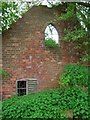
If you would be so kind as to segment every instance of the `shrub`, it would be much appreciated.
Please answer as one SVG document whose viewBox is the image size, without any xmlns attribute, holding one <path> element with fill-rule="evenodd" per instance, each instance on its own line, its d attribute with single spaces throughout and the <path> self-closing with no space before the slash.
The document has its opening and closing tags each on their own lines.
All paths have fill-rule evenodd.
<svg viewBox="0 0 90 120">
<path fill-rule="evenodd" d="M 66 89 L 64 88 L 51 89 L 49 90 L 43 91 L 39 93 L 32 94 L 23 96 L 16 96 L 8 99 L 4 101 L 3 102 L 3 119 L 10 118 L 31 118 L 33 119 L 38 118 L 42 118 L 44 120 L 46 118 L 52 118 L 52 119 L 56 118 L 58 119 L 63 118 L 67 118 L 71 115 L 72 118 L 77 118 L 79 115 L 82 118 L 88 118 L 88 92 L 83 92 L 81 88 L 77 89 L 76 87 L 71 88 L 73 89 L 69 88 Z M 72 116 L 71 114 L 72 112 Z"/>
<path fill-rule="evenodd" d="M 5 79 L 7 79 L 10 75 L 10 73 L 5 70 L 4 71 L 1 67 L 0 70 L 0 78 Z"/>
<path fill-rule="evenodd" d="M 2 116 L 2 101 L 0 99 L 0 120 L 1 120 Z"/>
<path fill-rule="evenodd" d="M 88 67 L 77 64 L 67 64 L 69 65 L 65 65 L 63 72 L 59 80 L 59 84 L 62 85 L 76 86 L 74 85 L 78 86 L 83 86 L 87 87 L 88 85 Z"/>
<path fill-rule="evenodd" d="M 57 48 L 58 46 L 58 45 L 53 39 L 49 38 L 45 40 L 45 46 L 48 48 Z"/>
</svg>

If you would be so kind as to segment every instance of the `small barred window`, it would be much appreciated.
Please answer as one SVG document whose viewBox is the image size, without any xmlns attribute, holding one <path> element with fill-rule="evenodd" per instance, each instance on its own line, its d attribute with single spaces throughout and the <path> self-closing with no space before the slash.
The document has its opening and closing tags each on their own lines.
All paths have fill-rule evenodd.
<svg viewBox="0 0 90 120">
<path fill-rule="evenodd" d="M 17 80 L 16 84 L 17 94 L 17 95 L 22 96 L 20 95 L 25 95 L 29 93 L 36 92 L 37 90 L 37 80 L 35 79 L 20 79 L 22 80 Z"/>
</svg>

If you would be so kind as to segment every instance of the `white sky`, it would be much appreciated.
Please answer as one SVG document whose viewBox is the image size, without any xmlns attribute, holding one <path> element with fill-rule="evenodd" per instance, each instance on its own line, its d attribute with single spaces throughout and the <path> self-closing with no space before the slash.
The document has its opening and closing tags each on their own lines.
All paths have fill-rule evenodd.
<svg viewBox="0 0 90 120">
<path fill-rule="evenodd" d="M 82 1 L 82 2 L 86 1 L 90 1 L 90 0 L 49 0 L 51 2 L 55 3 L 56 1 L 69 2 L 81 2 Z M 17 2 L 17 1 L 20 2 L 20 0 L 3 0 L 2 0 L 2 2 L 14 2 L 12 1 Z M 21 0 L 21 1 L 26 2 L 28 2 L 33 1 L 31 0 Z M 47 0 L 41 0 L 42 2 L 46 4 Z M 38 1 L 39 0 L 32 0 L 34 1 Z"/>
<path fill-rule="evenodd" d="M 45 30 L 45 34 L 48 36 L 44 37 L 46 38 L 44 39 L 51 38 L 57 43 L 59 43 L 59 36 L 57 31 L 55 27 L 50 24 L 50 25 L 47 26 Z M 50 30 L 50 28 L 52 30 L 52 34 Z"/>
</svg>

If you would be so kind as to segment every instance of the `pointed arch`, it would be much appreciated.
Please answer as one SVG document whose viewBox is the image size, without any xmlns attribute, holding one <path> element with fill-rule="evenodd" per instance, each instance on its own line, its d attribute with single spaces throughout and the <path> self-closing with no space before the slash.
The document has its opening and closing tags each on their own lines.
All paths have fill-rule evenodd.
<svg viewBox="0 0 90 120">
<path fill-rule="evenodd" d="M 45 29 L 44 33 L 45 37 L 45 41 L 46 40 L 50 38 L 56 42 L 58 45 L 59 43 L 59 35 L 57 30 L 55 26 L 51 23 L 49 23 Z"/>
</svg>

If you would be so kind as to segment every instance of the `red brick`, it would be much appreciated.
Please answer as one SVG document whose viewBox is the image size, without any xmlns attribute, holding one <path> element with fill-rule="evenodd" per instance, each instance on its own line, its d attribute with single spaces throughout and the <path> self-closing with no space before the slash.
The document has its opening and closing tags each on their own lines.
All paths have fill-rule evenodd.
<svg viewBox="0 0 90 120">
<path fill-rule="evenodd" d="M 60 16 L 61 12 L 59 11 L 63 8 L 58 8 L 50 9 L 46 7 L 42 7 L 38 6 L 40 7 L 34 7 L 24 15 L 22 19 L 20 19 L 15 23 L 14 23 L 8 31 L 4 32 L 3 37 L 2 50 L 3 50 L 2 54 L 3 60 L 3 68 L 9 71 L 11 74 L 12 75 L 10 79 L 4 82 L 3 83 L 3 98 L 7 98 L 10 97 L 16 93 L 16 80 L 22 79 L 25 78 L 36 78 L 38 81 L 38 91 L 49 88 L 54 88 L 59 86 L 58 83 L 59 76 L 61 72 L 63 69 L 64 64 L 69 63 L 73 61 L 76 62 L 78 59 L 79 58 L 75 55 L 69 54 L 71 48 L 72 49 L 73 49 L 72 46 L 69 46 L 67 43 L 60 41 L 61 48 L 60 49 L 61 54 L 59 54 L 53 50 L 47 50 L 44 45 L 44 31 L 50 21 L 52 21 L 58 16 Z M 60 39 L 61 40 L 64 35 L 63 29 L 64 31 L 65 26 L 71 26 L 72 28 L 71 22 L 59 21 L 58 22 L 56 21 L 57 22 L 52 22 L 56 27 L 56 28 L 58 31 Z M 30 60 L 30 56 L 32 56 L 31 62 Z M 31 65 L 31 69 L 30 67 Z"/>
</svg>

